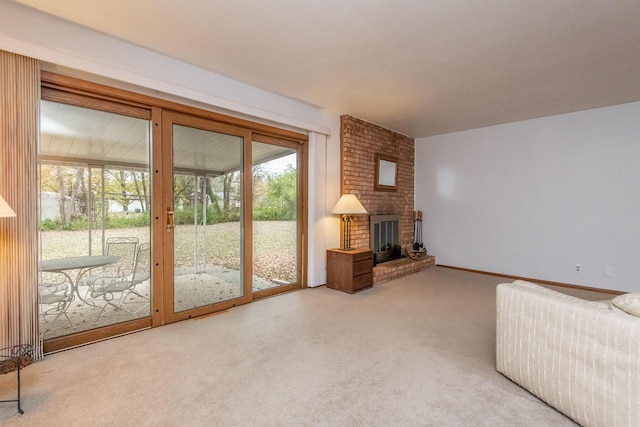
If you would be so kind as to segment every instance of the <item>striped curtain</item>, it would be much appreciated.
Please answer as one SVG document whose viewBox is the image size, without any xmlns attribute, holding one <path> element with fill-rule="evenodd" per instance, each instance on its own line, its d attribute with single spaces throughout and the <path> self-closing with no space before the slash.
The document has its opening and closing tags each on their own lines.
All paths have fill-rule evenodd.
<svg viewBox="0 0 640 427">
<path fill-rule="evenodd" d="M 37 148 L 39 137 L 39 111 L 40 85 L 39 64 L 37 60 L 0 50 L 0 193 L 17 214 L 16 218 L 0 218 L 0 349 L 24 345 L 23 349 L 32 353 L 35 359 L 42 357 L 42 348 L 39 336 L 38 275 L 37 263 L 38 247 L 37 221 Z"/>
</svg>

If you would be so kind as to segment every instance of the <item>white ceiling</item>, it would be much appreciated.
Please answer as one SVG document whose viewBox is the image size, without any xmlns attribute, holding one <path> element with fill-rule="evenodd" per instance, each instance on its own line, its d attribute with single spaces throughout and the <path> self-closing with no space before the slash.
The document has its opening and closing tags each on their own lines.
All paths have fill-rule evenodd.
<svg viewBox="0 0 640 427">
<path fill-rule="evenodd" d="M 18 0 L 19 2 L 181 60 L 273 92 L 326 108 L 338 114 L 350 114 L 412 136 L 419 137 L 640 100 L 640 0 L 377 0 L 104 0 Z"/>
</svg>

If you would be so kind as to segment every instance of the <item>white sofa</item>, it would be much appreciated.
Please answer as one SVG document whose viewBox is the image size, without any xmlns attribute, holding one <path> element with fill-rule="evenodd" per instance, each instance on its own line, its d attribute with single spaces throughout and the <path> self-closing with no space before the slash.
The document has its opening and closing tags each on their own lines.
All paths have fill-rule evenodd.
<svg viewBox="0 0 640 427">
<path fill-rule="evenodd" d="M 610 301 L 593 302 L 566 295 L 528 282 L 518 281 L 497 285 L 497 316 L 496 367 L 498 371 L 582 425 L 607 427 L 640 426 L 640 316 L 640 293 L 622 295 Z"/>
</svg>

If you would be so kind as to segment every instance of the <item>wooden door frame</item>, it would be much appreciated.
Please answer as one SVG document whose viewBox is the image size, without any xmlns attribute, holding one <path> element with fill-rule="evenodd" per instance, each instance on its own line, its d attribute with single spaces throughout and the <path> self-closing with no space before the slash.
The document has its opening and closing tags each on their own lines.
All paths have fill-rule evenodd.
<svg viewBox="0 0 640 427">
<path fill-rule="evenodd" d="M 307 287 L 307 249 L 308 193 L 308 170 L 307 141 L 286 139 L 261 134 L 254 131 L 252 142 L 256 142 L 281 146 L 296 150 L 297 154 L 297 182 L 298 186 L 297 215 L 297 242 L 298 246 L 297 255 L 297 260 L 298 282 L 294 284 L 275 287 L 259 291 L 253 293 L 253 300 L 272 296 L 277 294 Z"/>
<path fill-rule="evenodd" d="M 159 217 L 158 221 L 162 230 L 161 238 L 156 237 L 162 247 L 157 250 L 162 250 L 164 262 L 163 273 L 163 283 L 158 282 L 153 288 L 162 286 L 163 297 L 162 324 L 170 323 L 196 317 L 252 302 L 251 284 L 252 242 L 251 211 L 252 207 L 250 193 L 247 188 L 246 172 L 247 166 L 251 164 L 251 131 L 242 128 L 179 112 L 164 110 L 162 114 L 161 130 L 162 134 L 162 166 L 160 171 L 162 191 L 162 199 L 160 210 L 154 218 Z M 173 182 L 174 178 L 173 161 L 173 124 L 241 137 L 243 141 L 242 149 L 243 157 L 242 170 L 240 174 L 243 208 L 243 212 L 240 221 L 242 246 L 241 251 L 242 280 L 243 296 L 179 312 L 174 312 L 175 285 L 174 278 L 174 247 L 173 230 L 166 229 L 166 211 L 175 211 Z"/>
<path fill-rule="evenodd" d="M 46 340 L 43 347 L 44 354 L 151 327 L 159 326 L 165 323 L 163 312 L 164 290 L 161 285 L 170 273 L 164 261 L 165 251 L 162 240 L 167 203 L 165 199 L 166 178 L 162 172 L 162 166 L 165 162 L 163 136 L 163 112 L 168 111 L 190 115 L 247 132 L 244 147 L 243 199 L 245 219 L 252 217 L 251 189 L 251 176 L 252 158 L 251 146 L 255 136 L 299 143 L 304 171 L 299 178 L 301 192 L 298 231 L 300 242 L 300 284 L 291 287 L 285 286 L 252 295 L 251 271 L 253 254 L 251 242 L 243 241 L 246 246 L 244 273 L 245 285 L 249 282 L 249 290 L 245 289 L 245 297 L 251 300 L 307 286 L 307 260 L 308 164 L 308 135 L 298 132 L 198 108 L 167 100 L 48 71 L 41 71 L 41 99 L 92 109 L 148 119 L 151 124 L 151 163 L 150 168 L 152 205 L 151 210 L 152 274 L 152 296 L 150 317 L 133 320 L 57 338 Z M 252 239 L 252 221 L 246 221 L 245 235 Z"/>
</svg>

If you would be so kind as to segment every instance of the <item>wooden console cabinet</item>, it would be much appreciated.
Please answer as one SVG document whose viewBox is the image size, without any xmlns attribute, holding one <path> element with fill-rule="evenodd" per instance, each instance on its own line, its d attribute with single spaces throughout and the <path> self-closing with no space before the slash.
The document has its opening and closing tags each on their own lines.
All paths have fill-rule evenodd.
<svg viewBox="0 0 640 427">
<path fill-rule="evenodd" d="M 373 286 L 373 260 L 372 251 L 368 249 L 359 248 L 354 250 L 331 249 L 327 251 L 327 287 L 349 293 L 354 293 L 369 288 Z"/>
</svg>

